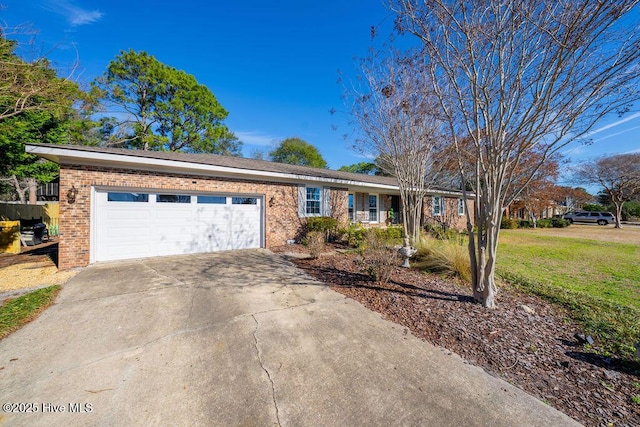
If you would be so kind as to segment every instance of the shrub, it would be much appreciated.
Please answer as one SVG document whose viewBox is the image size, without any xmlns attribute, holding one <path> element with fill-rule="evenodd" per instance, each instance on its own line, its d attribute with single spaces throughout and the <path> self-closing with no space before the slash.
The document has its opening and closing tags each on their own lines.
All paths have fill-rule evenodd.
<svg viewBox="0 0 640 427">
<path fill-rule="evenodd" d="M 322 252 L 324 248 L 325 240 L 325 234 L 319 231 L 309 231 L 303 240 L 303 244 L 307 247 L 312 258 L 318 258 Z"/>
<path fill-rule="evenodd" d="M 364 241 L 362 247 L 360 265 L 364 274 L 369 275 L 372 279 L 385 283 L 389 281 L 393 273 L 400 263 L 400 257 L 398 251 L 389 245 L 388 240 L 379 230 L 371 229 L 366 231 Z"/>
<path fill-rule="evenodd" d="M 604 206 L 599 204 L 584 204 L 582 208 L 583 211 L 596 212 L 606 212 L 607 210 L 608 209 Z"/>
<path fill-rule="evenodd" d="M 352 247 L 360 247 L 363 243 L 365 239 L 366 229 L 360 225 L 351 223 L 346 227 L 341 228 L 337 231 L 340 236 L 341 240 L 347 244 Z"/>
<path fill-rule="evenodd" d="M 552 218 L 551 221 L 551 226 L 554 228 L 564 228 L 569 226 L 570 224 L 568 221 L 561 218 Z"/>
<path fill-rule="evenodd" d="M 335 232 L 340 235 L 340 239 L 345 242 L 350 246 L 358 248 L 359 247 L 363 247 L 369 233 L 374 233 L 387 244 L 391 246 L 401 244 L 404 233 L 402 227 L 398 226 L 392 226 L 384 228 L 373 228 L 367 229 L 357 224 L 351 224 L 347 227 L 342 227 Z"/>
<path fill-rule="evenodd" d="M 425 228 L 430 234 L 432 236 L 437 239 L 442 240 L 456 240 L 461 233 L 455 229 L 447 227 L 443 224 L 436 223 L 438 224 L 428 224 Z M 464 232 L 466 235 L 466 230 Z"/>
<path fill-rule="evenodd" d="M 503 229 L 514 229 L 518 228 L 518 221 L 515 219 L 506 217 L 502 217 L 500 228 Z"/>
<path fill-rule="evenodd" d="M 550 219 L 539 219 L 538 221 L 537 219 L 536 226 L 539 228 L 551 228 L 552 226 L 552 220 Z"/>
<path fill-rule="evenodd" d="M 390 245 L 401 244 L 403 237 L 404 233 L 402 227 L 389 227 L 385 228 L 381 228 L 371 229 L 376 234 L 388 244 Z"/>
<path fill-rule="evenodd" d="M 330 234 L 336 231 L 338 223 L 337 219 L 330 217 L 322 216 L 324 217 L 312 217 L 308 218 L 307 223 L 307 230 L 310 232 L 322 232 L 327 242 Z"/>
<path fill-rule="evenodd" d="M 518 223 L 518 228 L 532 228 L 533 226 L 532 222 L 529 220 L 519 220 Z"/>
<path fill-rule="evenodd" d="M 624 204 L 622 210 L 622 220 L 627 221 L 632 221 L 640 219 L 640 201 L 630 201 L 625 203 Z M 613 209 L 610 210 L 613 211 Z"/>
</svg>

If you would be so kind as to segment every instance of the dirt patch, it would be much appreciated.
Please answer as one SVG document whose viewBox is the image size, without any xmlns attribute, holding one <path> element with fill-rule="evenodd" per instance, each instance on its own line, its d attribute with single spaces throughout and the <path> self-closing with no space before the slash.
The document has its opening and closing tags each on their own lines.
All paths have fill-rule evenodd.
<svg viewBox="0 0 640 427">
<path fill-rule="evenodd" d="M 57 244 L 36 248 L 23 253 L 14 255 L 3 254 L 0 258 L 0 293 L 7 293 L 11 291 L 33 289 L 41 287 L 59 284 L 63 284 L 77 273 L 76 271 L 69 271 L 59 272 L 54 260 L 57 260 Z"/>
<path fill-rule="evenodd" d="M 450 279 L 425 274 L 414 270 L 397 268 L 390 284 L 378 283 L 361 274 L 356 263 L 358 256 L 351 254 L 337 254 L 316 259 L 291 259 L 300 267 L 335 290 L 382 314 L 387 319 L 406 327 L 415 336 L 452 351 L 474 364 L 524 390 L 588 426 L 612 425 L 619 426 L 640 426 L 640 405 L 632 401 L 632 396 L 640 394 L 640 366 L 638 362 L 622 361 L 589 353 L 573 335 L 581 332 L 578 326 L 568 321 L 563 310 L 539 298 L 520 293 L 513 289 L 502 288 L 498 297 L 498 307 L 493 310 L 484 309 L 474 302 L 467 286 Z M 287 247 L 287 252 L 304 252 L 299 248 Z"/>
</svg>

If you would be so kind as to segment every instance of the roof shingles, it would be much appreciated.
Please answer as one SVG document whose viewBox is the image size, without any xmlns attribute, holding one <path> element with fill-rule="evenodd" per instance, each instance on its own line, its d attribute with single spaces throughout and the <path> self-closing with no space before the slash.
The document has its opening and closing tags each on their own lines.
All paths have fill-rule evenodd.
<svg viewBox="0 0 640 427">
<path fill-rule="evenodd" d="M 238 157 L 209 154 L 176 152 L 133 150 L 129 149 L 68 145 L 38 144 L 28 144 L 35 146 L 55 148 L 62 148 L 75 151 L 110 154 L 132 157 L 138 157 L 216 166 L 249 170 L 293 174 L 303 176 L 318 177 L 394 186 L 398 185 L 396 178 L 352 173 L 348 172 L 302 166 Z"/>
</svg>

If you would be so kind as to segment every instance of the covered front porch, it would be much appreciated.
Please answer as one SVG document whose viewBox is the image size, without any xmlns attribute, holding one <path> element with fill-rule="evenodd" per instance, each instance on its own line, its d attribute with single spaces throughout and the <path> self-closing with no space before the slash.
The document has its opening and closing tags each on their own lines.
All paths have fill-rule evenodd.
<svg viewBox="0 0 640 427">
<path fill-rule="evenodd" d="M 385 226 L 402 224 L 400 196 L 391 194 L 359 192 L 354 192 L 348 193 L 348 218 L 351 223 L 357 223 L 366 226 Z"/>
</svg>

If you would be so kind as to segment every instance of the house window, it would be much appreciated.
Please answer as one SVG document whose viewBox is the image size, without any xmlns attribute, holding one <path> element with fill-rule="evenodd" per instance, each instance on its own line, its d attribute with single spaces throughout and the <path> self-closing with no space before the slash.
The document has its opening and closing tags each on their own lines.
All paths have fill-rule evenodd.
<svg viewBox="0 0 640 427">
<path fill-rule="evenodd" d="M 161 203 L 191 203 L 191 196 L 187 195 L 179 195 L 163 194 L 159 194 L 157 195 L 156 196 L 156 202 Z"/>
<path fill-rule="evenodd" d="M 226 204 L 226 197 L 224 196 L 197 196 L 197 203 L 200 204 Z"/>
<path fill-rule="evenodd" d="M 305 211 L 308 216 L 321 215 L 321 188 L 317 187 L 306 187 L 306 211 Z"/>
<path fill-rule="evenodd" d="M 257 198 L 255 197 L 233 197 L 232 200 L 232 204 L 249 205 L 257 205 Z"/>
<path fill-rule="evenodd" d="M 351 222 L 355 221 L 354 199 L 354 194 L 348 194 L 348 217 Z"/>
<path fill-rule="evenodd" d="M 108 192 L 107 199 L 110 202 L 148 202 L 149 196 L 148 194 L 136 193 L 111 192 Z"/>
<path fill-rule="evenodd" d="M 375 194 L 369 194 L 368 198 L 369 220 L 371 222 L 378 222 L 378 196 Z"/>
<path fill-rule="evenodd" d="M 458 215 L 464 215 L 465 213 L 465 204 L 463 199 L 458 199 Z"/>
<path fill-rule="evenodd" d="M 432 203 L 432 212 L 433 216 L 438 216 L 443 215 L 444 211 L 444 198 L 439 196 L 433 196 Z"/>
</svg>

